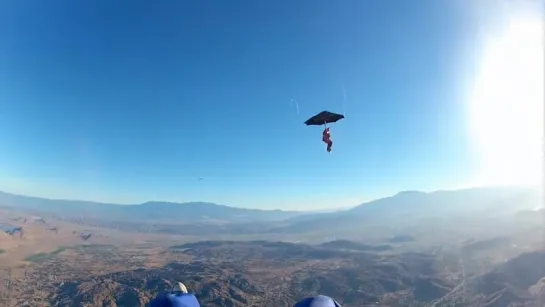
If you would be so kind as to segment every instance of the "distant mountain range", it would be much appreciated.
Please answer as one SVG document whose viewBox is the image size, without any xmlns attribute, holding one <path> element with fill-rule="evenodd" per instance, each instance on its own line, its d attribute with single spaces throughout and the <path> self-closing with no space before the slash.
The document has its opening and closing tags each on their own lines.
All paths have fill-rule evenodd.
<svg viewBox="0 0 545 307">
<path fill-rule="evenodd" d="M 505 187 L 479 188 L 428 193 L 413 191 L 401 192 L 393 196 L 375 200 L 347 210 L 325 213 L 315 213 L 291 211 L 246 209 L 202 202 L 179 203 L 161 202 L 148 202 L 137 205 L 122 205 L 69 200 L 56 200 L 24 196 L 0 192 L 0 205 L 19 208 L 39 214 L 53 214 L 62 218 L 80 218 L 126 222 L 149 221 L 162 221 L 170 224 L 185 223 L 244 223 L 277 222 L 272 231 L 285 233 L 307 231 L 333 224 L 342 225 L 361 224 L 362 221 L 383 221 L 392 219 L 431 218 L 442 216 L 454 216 L 461 213 L 474 212 L 490 215 L 534 209 L 540 204 L 539 194 L 534 190 L 526 188 Z"/>
<path fill-rule="evenodd" d="M 142 204 L 128 205 L 72 200 L 57 200 L 11 194 L 4 192 L 0 192 L 0 205 L 19 208 L 43 214 L 53 214 L 63 218 L 72 218 L 83 217 L 89 219 L 97 219 L 123 221 L 139 221 L 143 220 L 150 221 L 158 220 L 176 222 L 200 222 L 204 221 L 219 222 L 278 221 L 305 214 L 305 212 L 274 210 L 245 209 L 203 202 L 195 202 L 181 203 L 150 201 Z"/>
<path fill-rule="evenodd" d="M 348 210 L 338 212 L 297 216 L 289 219 L 290 225 L 277 228 L 275 232 L 290 233 L 299 233 L 314 230 L 328 225 L 329 229 L 342 227 L 349 228 L 355 225 L 369 225 L 376 224 L 385 226 L 389 224 L 398 224 L 411 221 L 427 219 L 435 219 L 443 217 L 455 217 L 470 214 L 480 217 L 489 217 L 535 209 L 541 202 L 538 192 L 534 189 L 514 187 L 487 187 L 447 191 L 439 191 L 428 193 L 413 191 L 401 192 L 393 196 L 379 199 L 360 205 Z"/>
</svg>

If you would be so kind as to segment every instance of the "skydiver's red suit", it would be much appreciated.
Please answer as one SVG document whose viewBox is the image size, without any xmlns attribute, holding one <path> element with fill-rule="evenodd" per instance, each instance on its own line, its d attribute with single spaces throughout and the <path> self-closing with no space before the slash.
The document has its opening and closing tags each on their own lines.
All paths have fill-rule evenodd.
<svg viewBox="0 0 545 307">
<path fill-rule="evenodd" d="M 332 147 L 333 142 L 331 141 L 330 136 L 330 132 L 329 128 L 325 128 L 323 132 L 323 136 L 322 141 L 327 144 L 327 151 L 330 152 Z"/>
</svg>

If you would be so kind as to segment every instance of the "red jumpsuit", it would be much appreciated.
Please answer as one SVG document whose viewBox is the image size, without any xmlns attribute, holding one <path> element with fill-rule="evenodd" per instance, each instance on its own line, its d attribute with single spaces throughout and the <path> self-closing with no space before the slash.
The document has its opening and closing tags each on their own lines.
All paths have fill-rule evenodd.
<svg viewBox="0 0 545 307">
<path fill-rule="evenodd" d="M 327 144 L 327 151 L 330 152 L 333 143 L 330 138 L 330 133 L 329 128 L 325 128 L 323 132 L 323 136 L 322 141 Z"/>
</svg>

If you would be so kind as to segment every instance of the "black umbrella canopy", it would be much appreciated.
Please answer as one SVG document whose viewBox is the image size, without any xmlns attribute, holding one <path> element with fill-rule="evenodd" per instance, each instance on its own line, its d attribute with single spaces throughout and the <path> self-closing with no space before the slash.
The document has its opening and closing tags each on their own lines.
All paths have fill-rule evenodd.
<svg viewBox="0 0 545 307">
<path fill-rule="evenodd" d="M 344 118 L 344 115 L 330 112 L 328 111 L 324 111 L 308 119 L 305 123 L 307 125 L 323 125 L 329 123 L 333 123 Z"/>
</svg>

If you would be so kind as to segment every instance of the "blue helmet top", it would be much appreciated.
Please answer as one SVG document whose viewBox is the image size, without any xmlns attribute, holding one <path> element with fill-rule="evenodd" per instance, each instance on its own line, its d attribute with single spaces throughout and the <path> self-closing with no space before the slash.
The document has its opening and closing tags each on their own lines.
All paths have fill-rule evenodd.
<svg viewBox="0 0 545 307">
<path fill-rule="evenodd" d="M 149 307 L 201 307 L 197 299 L 193 294 L 184 293 L 174 294 L 170 293 L 168 294 L 160 295 L 150 302 Z"/>
<path fill-rule="evenodd" d="M 306 298 L 296 303 L 293 307 L 342 307 L 336 301 L 331 298 L 327 296 L 322 295 L 318 295 L 318 296 Z"/>
</svg>

